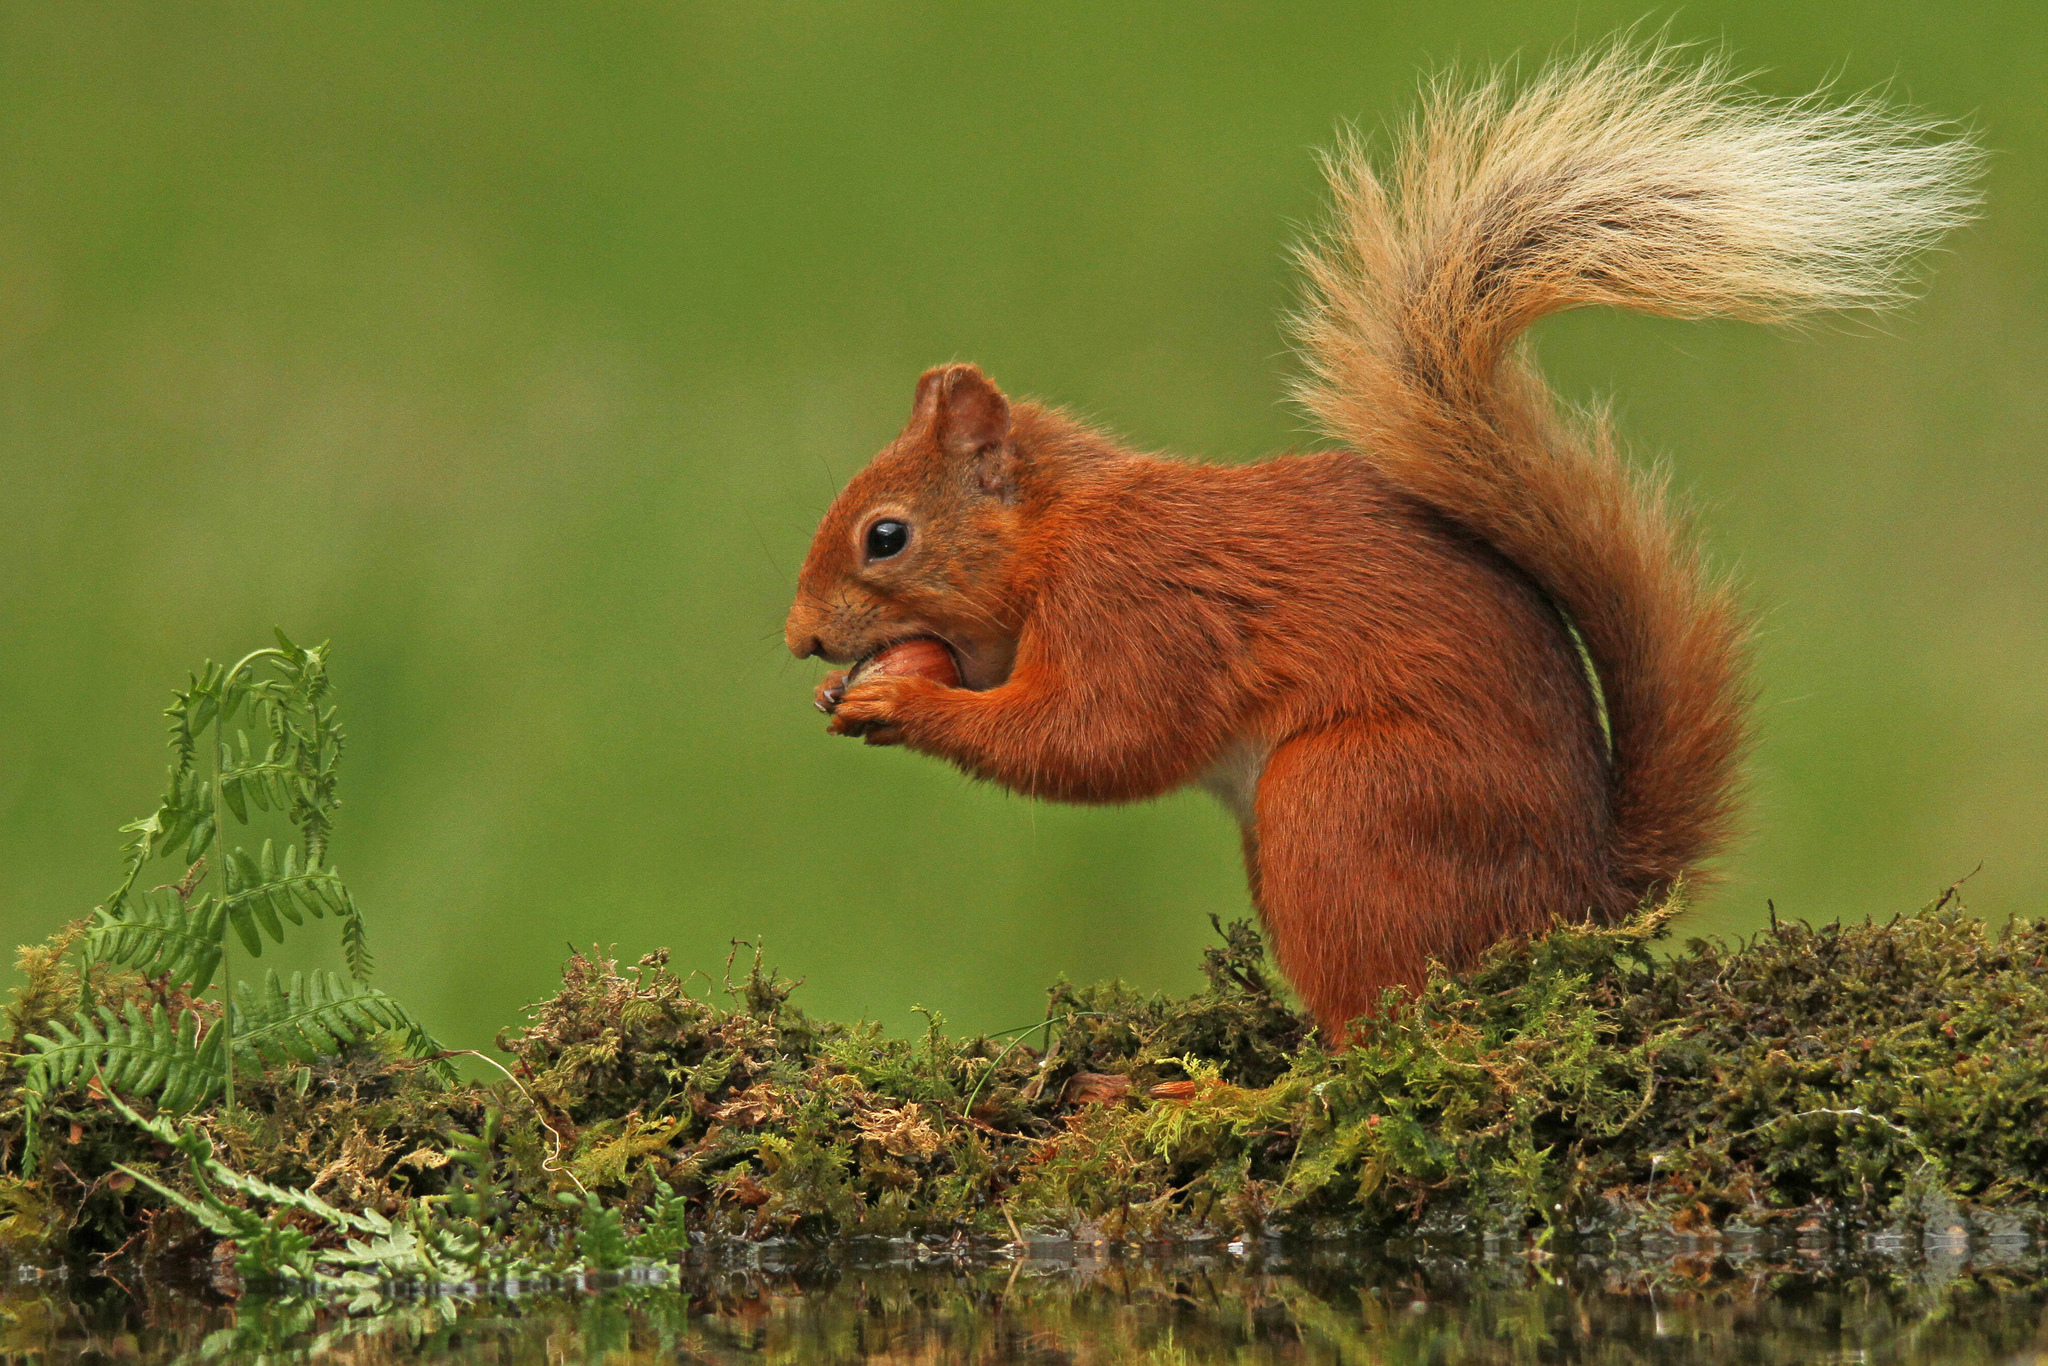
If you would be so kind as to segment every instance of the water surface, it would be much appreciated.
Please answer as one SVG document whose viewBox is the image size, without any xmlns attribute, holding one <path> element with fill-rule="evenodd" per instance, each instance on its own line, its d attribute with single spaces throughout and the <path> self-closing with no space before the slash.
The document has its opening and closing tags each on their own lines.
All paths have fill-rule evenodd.
<svg viewBox="0 0 2048 1366">
<path fill-rule="evenodd" d="M 2048 1361 L 2039 1255 L 2024 1243 L 1955 1245 L 1844 1257 L 1824 1247 L 1668 1244 L 1617 1256 L 1478 1246 L 1231 1252 L 1166 1258 L 923 1254 L 814 1260 L 753 1248 L 686 1266 L 677 1284 L 412 1298 L 349 1308 L 251 1296 L 230 1307 L 199 1287 L 124 1293 L 102 1282 L 64 1289 L 21 1282 L 4 1301 L 6 1362 L 329 1360 L 339 1362 L 502 1363 L 550 1362 L 1381 1363 L 2027 1363 Z"/>
</svg>

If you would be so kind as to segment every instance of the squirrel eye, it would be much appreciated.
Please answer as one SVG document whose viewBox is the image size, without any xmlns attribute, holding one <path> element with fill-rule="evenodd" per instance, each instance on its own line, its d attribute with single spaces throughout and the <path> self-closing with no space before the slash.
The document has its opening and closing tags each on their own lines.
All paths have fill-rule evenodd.
<svg viewBox="0 0 2048 1366">
<path fill-rule="evenodd" d="M 867 529 L 865 546 L 867 557 L 870 561 L 890 558 L 902 552 L 908 544 L 910 529 L 904 522 L 892 519 L 885 519 L 876 522 Z"/>
</svg>

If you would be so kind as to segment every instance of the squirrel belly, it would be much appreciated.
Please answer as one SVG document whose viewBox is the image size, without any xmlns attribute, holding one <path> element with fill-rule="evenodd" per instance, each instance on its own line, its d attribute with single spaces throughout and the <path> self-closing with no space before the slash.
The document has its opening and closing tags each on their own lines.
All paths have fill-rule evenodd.
<svg viewBox="0 0 2048 1366">
<path fill-rule="evenodd" d="M 940 366 L 919 379 L 908 425 L 837 497 L 814 535 L 785 630 L 791 652 L 853 666 L 916 641 L 958 667 L 829 675 L 816 694 L 834 733 L 910 747 L 1022 793 L 1070 803 L 1135 801 L 1199 783 L 1240 819 L 1250 889 L 1282 969 L 1333 1040 L 1393 989 L 1419 989 L 1433 963 L 1463 969 L 1494 943 L 1567 919 L 1612 920 L 1696 877 L 1730 835 L 1748 726 L 1747 619 L 1651 482 L 1628 468 L 1603 422 L 1558 406 L 1515 339 L 1543 315 L 1592 304 L 1766 320 L 1898 300 L 1913 254 L 1969 215 L 1976 150 L 1873 102 L 1767 101 L 1734 88 L 1722 64 L 1620 45 L 1547 71 L 1523 88 L 1433 86 L 1386 179 L 1354 148 L 1330 163 L 1336 212 L 1330 233 L 1301 254 L 1310 296 L 1299 326 L 1310 373 L 1298 396 L 1343 448 L 1226 467 L 1137 454 L 1058 410 L 1010 399 L 973 365 Z"/>
</svg>

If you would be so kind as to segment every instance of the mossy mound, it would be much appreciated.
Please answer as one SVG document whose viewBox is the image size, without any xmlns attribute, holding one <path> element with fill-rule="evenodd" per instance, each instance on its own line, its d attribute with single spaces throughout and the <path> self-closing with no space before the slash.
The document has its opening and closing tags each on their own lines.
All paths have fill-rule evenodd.
<svg viewBox="0 0 2048 1366">
<path fill-rule="evenodd" d="M 88 1085 L 24 1104 L 24 1041 L 79 996 L 78 971 L 48 945 L 23 950 L 0 1107 L 0 1238 L 16 1253 L 156 1272 L 203 1266 L 230 1240 L 251 1274 L 345 1262 L 407 1275 L 614 1266 L 724 1239 L 997 1239 L 1050 1234 L 1112 1243 L 1212 1237 L 1379 1235 L 1413 1230 L 1580 1235 L 1758 1226 L 1965 1224 L 2032 1232 L 2048 1191 L 2048 927 L 2020 920 L 1998 930 L 1950 905 L 1884 924 L 1773 927 L 1734 946 L 1696 940 L 1667 957 L 1651 951 L 1672 916 L 1659 910 L 1615 929 L 1569 927 L 1497 950 L 1470 976 L 1434 978 L 1419 999 L 1389 1004 L 1348 1049 L 1328 1051 L 1278 993 L 1252 927 L 1233 925 L 1205 962 L 1208 986 L 1185 999 L 1144 995 L 1119 985 L 1053 987 L 1045 1025 L 1016 1038 L 886 1037 L 878 1027 L 811 1021 L 762 962 L 698 995 L 658 951 L 625 968 L 596 951 L 570 959 L 561 991 L 503 1037 L 508 1079 L 458 1085 L 390 1039 L 243 1078 L 236 1105 L 138 1123 Z M 100 968 L 99 997 L 148 994 L 150 979 Z M 42 1161 L 30 1174 L 21 1161 L 32 1124 Z"/>
</svg>

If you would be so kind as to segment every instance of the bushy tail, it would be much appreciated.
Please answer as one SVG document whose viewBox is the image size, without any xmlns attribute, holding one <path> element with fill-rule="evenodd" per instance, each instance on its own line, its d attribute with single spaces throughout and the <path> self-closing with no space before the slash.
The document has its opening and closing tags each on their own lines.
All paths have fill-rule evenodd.
<svg viewBox="0 0 2048 1366">
<path fill-rule="evenodd" d="M 1534 368 L 1511 344 L 1531 322 L 1556 311 L 1601 303 L 1672 315 L 1785 320 L 1813 310 L 1881 306 L 1903 298 L 1911 257 L 1970 214 L 1976 148 L 1870 99 L 1774 102 L 1735 89 L 1725 63 L 1622 44 L 1550 70 L 1516 93 L 1498 76 L 1475 87 L 1432 86 L 1383 181 L 1354 142 L 1330 160 L 1338 216 L 1331 234 L 1302 251 L 1311 293 L 1300 327 L 1312 373 L 1299 394 L 1327 431 L 1373 460 L 1394 482 L 1480 534 L 1540 582 L 1579 631 L 1600 681 L 1611 733 L 1617 881 L 1634 898 L 1660 894 L 1729 835 L 1748 709 L 1745 617 L 1725 584 L 1710 573 L 1654 483 L 1619 462 L 1604 422 L 1562 414 Z"/>
</svg>

